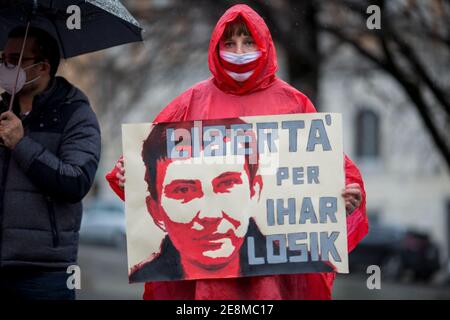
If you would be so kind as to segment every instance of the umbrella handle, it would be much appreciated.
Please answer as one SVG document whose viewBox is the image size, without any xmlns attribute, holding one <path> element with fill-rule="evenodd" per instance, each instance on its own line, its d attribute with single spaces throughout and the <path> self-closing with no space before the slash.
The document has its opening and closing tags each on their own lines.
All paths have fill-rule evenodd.
<svg viewBox="0 0 450 320">
<path fill-rule="evenodd" d="M 19 58 L 17 71 L 16 75 L 15 84 L 13 88 L 13 93 L 12 91 L 9 107 L 9 111 L 11 111 L 13 107 L 16 93 L 16 89 L 18 81 L 20 69 L 22 62 L 24 51 L 28 35 L 29 28 L 30 26 L 31 20 L 28 20 L 25 34 L 24 39 L 22 45 L 21 52 Z M 35 0 L 35 4 L 37 1 L 38 0 Z"/>
</svg>

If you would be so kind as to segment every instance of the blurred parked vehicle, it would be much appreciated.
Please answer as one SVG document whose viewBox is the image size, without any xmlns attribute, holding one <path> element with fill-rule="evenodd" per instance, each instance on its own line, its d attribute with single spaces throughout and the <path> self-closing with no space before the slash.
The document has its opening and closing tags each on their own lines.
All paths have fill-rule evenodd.
<svg viewBox="0 0 450 320">
<path fill-rule="evenodd" d="M 349 261 L 350 271 L 361 271 L 365 272 L 369 265 L 378 265 L 381 269 L 381 275 L 383 279 L 394 280 L 402 280 L 407 274 L 412 275 L 412 279 L 416 281 L 430 281 L 435 273 L 440 270 L 440 264 L 439 251 L 437 245 L 433 243 L 427 234 L 410 230 L 405 230 L 377 223 L 373 223 L 370 227 L 369 233 L 349 255 Z"/>
<path fill-rule="evenodd" d="M 83 217 L 80 230 L 80 241 L 84 243 L 108 245 L 124 248 L 126 245 L 126 229 L 124 209 L 124 204 L 120 201 L 105 199 L 100 199 L 87 204 L 83 213 Z"/>
</svg>

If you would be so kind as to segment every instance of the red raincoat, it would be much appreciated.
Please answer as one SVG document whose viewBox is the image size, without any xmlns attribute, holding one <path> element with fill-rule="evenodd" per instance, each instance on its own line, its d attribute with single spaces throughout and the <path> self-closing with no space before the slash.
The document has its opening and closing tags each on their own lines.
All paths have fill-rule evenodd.
<svg viewBox="0 0 450 320">
<path fill-rule="evenodd" d="M 196 120 L 230 118 L 234 117 L 296 113 L 312 113 L 316 111 L 309 99 L 303 94 L 275 76 L 277 65 L 276 51 L 269 31 L 263 19 L 254 11 L 246 5 L 235 5 L 225 12 L 216 25 L 210 41 L 208 63 L 213 77 L 195 85 L 176 98 L 159 113 L 154 122 L 170 122 Z M 335 273 L 315 273 L 317 274 L 277 275 L 237 278 L 160 282 L 145 283 L 144 299 L 331 299 Z M 253 74 L 242 86 L 229 77 L 221 65 L 218 54 L 218 44 L 227 24 L 239 16 L 243 18 L 262 53 L 261 61 Z M 368 226 L 365 204 L 365 192 L 360 172 L 349 158 L 345 155 L 345 166 L 346 184 L 358 183 L 362 190 L 362 205 L 347 217 L 348 251 L 353 250 L 357 244 L 367 234 Z M 118 181 L 116 177 L 117 170 L 115 167 L 106 177 L 114 191 L 124 200 L 124 193 L 118 186 Z"/>
</svg>

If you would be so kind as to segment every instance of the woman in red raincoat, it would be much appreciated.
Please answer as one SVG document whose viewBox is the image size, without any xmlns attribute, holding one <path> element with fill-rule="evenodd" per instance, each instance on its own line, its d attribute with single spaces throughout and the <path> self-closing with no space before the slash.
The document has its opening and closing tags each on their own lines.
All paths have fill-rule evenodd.
<svg viewBox="0 0 450 320">
<path fill-rule="evenodd" d="M 209 47 L 208 61 L 212 77 L 195 85 L 176 98 L 159 113 L 154 122 L 170 122 L 229 118 L 247 116 L 316 112 L 314 106 L 306 96 L 285 82 L 276 77 L 277 65 L 276 51 L 269 31 L 263 19 L 247 5 L 235 5 L 225 12 L 213 30 Z M 315 274 L 275 275 L 239 278 L 153 282 L 145 284 L 144 299 L 331 299 L 335 273 L 313 273 Z M 348 250 L 353 250 L 357 244 L 367 234 L 368 226 L 365 205 L 365 193 L 362 179 L 358 169 L 349 158 L 345 156 L 346 189 L 342 192 L 346 205 L 347 216 Z M 112 189 L 124 200 L 124 175 L 123 160 L 121 159 L 106 177 Z"/>
</svg>

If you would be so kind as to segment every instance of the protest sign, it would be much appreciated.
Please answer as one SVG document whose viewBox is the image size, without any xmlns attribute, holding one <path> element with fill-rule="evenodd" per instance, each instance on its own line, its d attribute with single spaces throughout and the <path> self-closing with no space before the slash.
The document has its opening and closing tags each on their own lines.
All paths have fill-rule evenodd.
<svg viewBox="0 0 450 320">
<path fill-rule="evenodd" d="M 127 179 L 125 189 L 129 274 L 131 282 L 189 279 L 222 278 L 275 274 L 289 274 L 334 271 L 348 273 L 345 203 L 341 195 L 345 185 L 341 114 L 314 113 L 248 117 L 239 118 L 152 124 L 123 124 L 123 139 L 124 159 Z"/>
</svg>

